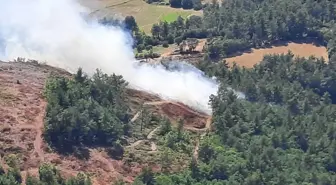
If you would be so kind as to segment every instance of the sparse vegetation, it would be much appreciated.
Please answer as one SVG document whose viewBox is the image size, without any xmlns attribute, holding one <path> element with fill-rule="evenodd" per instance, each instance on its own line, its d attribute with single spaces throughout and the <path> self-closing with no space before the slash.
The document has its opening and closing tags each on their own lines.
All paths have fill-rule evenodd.
<svg viewBox="0 0 336 185">
<path fill-rule="evenodd" d="M 91 181 L 89 177 L 83 173 L 78 173 L 78 175 L 67 180 L 61 177 L 58 170 L 53 166 L 49 164 L 42 164 L 39 168 L 39 179 L 29 174 L 27 176 L 25 182 L 26 185 L 44 185 L 48 184 L 57 185 L 79 185 L 77 184 L 86 185 L 92 185 Z M 7 173 L 0 173 L 0 184 L 3 185 L 18 185 L 22 183 L 22 177 L 18 168 L 10 168 Z M 1 170 L 1 165 L 0 168 Z"/>
</svg>

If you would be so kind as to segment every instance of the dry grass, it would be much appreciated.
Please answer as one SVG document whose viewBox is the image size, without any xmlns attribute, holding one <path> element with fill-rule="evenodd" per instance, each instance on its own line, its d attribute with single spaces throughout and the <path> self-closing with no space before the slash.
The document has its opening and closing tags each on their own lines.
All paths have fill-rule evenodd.
<svg viewBox="0 0 336 185">
<path fill-rule="evenodd" d="M 170 46 L 166 48 L 161 46 L 157 46 L 153 47 L 153 51 L 160 54 L 164 57 L 165 56 L 169 56 L 174 50 L 178 49 L 178 46 L 174 44 L 170 44 L 172 45 L 168 45 Z"/>
<path fill-rule="evenodd" d="M 172 16 L 173 15 L 180 15 L 183 17 L 187 17 L 190 15 L 202 15 L 201 11 L 188 10 L 178 9 L 172 8 L 168 6 L 164 6 L 154 5 L 148 4 L 142 0 L 83 0 L 79 0 L 82 4 L 92 9 L 93 11 L 92 15 L 100 17 L 106 17 L 118 15 L 125 16 L 130 15 L 134 16 L 140 28 L 146 32 L 146 33 L 150 33 L 151 28 L 153 24 Z"/>
<path fill-rule="evenodd" d="M 251 52 L 242 54 L 242 55 L 237 56 L 228 58 L 226 58 L 226 60 L 231 66 L 235 61 L 238 65 L 250 68 L 254 65 L 258 63 L 262 60 L 264 55 L 271 54 L 279 54 L 286 53 L 290 50 L 295 56 L 306 57 L 313 55 L 318 58 L 322 57 L 327 60 L 328 59 L 328 55 L 327 50 L 325 47 L 321 46 L 317 46 L 312 44 L 304 43 L 288 43 L 287 45 L 275 46 L 274 46 L 270 48 L 256 49 L 252 49 Z"/>
</svg>

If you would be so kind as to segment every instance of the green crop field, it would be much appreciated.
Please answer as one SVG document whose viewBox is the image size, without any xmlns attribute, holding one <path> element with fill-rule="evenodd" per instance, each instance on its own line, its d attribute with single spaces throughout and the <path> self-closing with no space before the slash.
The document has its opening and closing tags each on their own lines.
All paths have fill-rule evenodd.
<svg viewBox="0 0 336 185">
<path fill-rule="evenodd" d="M 171 22 L 175 21 L 178 17 L 179 16 L 184 17 L 182 18 L 186 18 L 192 14 L 190 12 L 186 12 L 182 11 L 180 12 L 174 12 L 168 13 L 162 16 L 161 19 L 163 21 Z"/>
</svg>

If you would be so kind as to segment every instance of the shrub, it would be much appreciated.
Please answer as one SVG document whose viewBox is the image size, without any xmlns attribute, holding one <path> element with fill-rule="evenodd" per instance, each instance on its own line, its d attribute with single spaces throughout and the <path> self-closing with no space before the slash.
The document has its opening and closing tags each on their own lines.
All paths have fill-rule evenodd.
<svg viewBox="0 0 336 185">
<path fill-rule="evenodd" d="M 138 45 L 137 46 L 137 50 L 139 53 L 143 52 L 141 51 L 145 49 L 145 48 L 144 44 L 140 44 Z"/>
<path fill-rule="evenodd" d="M 164 41 L 162 45 L 163 47 L 168 48 L 169 46 L 168 41 Z"/>
<path fill-rule="evenodd" d="M 154 47 L 152 45 L 148 45 L 144 48 L 147 50 L 150 50 Z"/>
<path fill-rule="evenodd" d="M 124 154 L 124 149 L 120 143 L 120 142 L 117 141 L 117 142 L 113 144 L 113 146 L 108 148 L 107 151 L 108 154 L 111 158 L 119 160 L 122 159 L 122 158 Z"/>
</svg>

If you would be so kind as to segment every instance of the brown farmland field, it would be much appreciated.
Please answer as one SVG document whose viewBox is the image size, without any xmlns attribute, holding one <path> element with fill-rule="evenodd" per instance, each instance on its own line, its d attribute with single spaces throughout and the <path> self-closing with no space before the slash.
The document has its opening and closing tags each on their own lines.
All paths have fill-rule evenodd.
<svg viewBox="0 0 336 185">
<path fill-rule="evenodd" d="M 313 44 L 305 43 L 292 43 L 292 42 L 285 45 L 274 46 L 269 48 L 256 49 L 252 49 L 251 52 L 244 53 L 241 55 L 233 57 L 227 58 L 225 59 L 231 66 L 235 61 L 238 65 L 250 68 L 254 65 L 258 63 L 262 60 L 264 55 L 271 54 L 280 54 L 284 53 L 285 54 L 290 50 L 295 56 L 306 57 L 313 55 L 318 58 L 322 57 L 326 60 L 328 60 L 328 53 L 326 48 L 322 46 L 317 46 Z"/>
<path fill-rule="evenodd" d="M 202 15 L 202 11 L 187 10 L 172 8 L 169 6 L 149 4 L 142 0 L 79 0 L 82 4 L 92 10 L 92 15 L 100 18 L 103 17 L 122 16 L 126 16 L 130 15 L 134 16 L 138 25 L 141 29 L 149 34 L 153 24 L 158 23 L 160 20 L 165 21 L 163 20 L 171 21 L 170 19 L 180 16 L 185 18 L 191 15 Z"/>
</svg>

